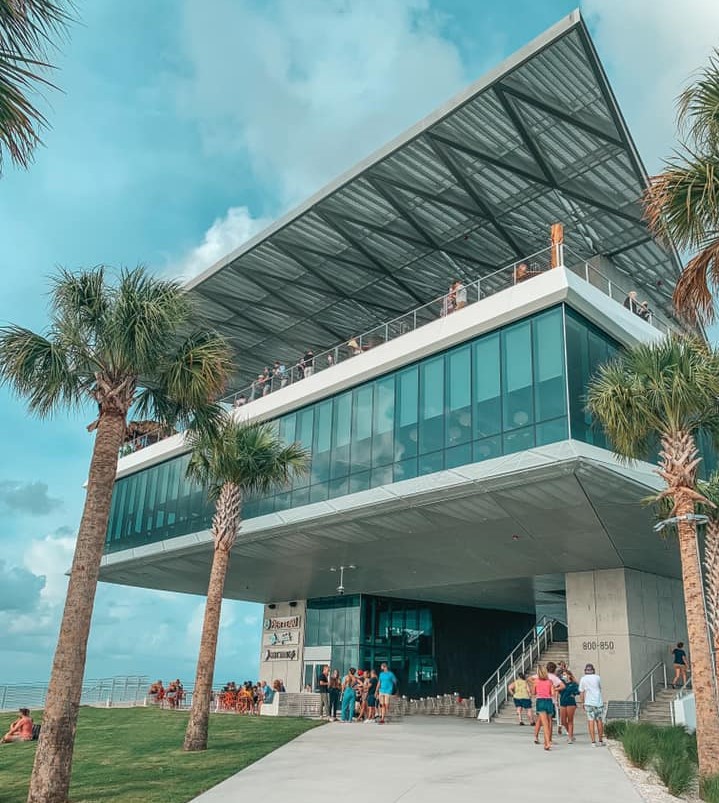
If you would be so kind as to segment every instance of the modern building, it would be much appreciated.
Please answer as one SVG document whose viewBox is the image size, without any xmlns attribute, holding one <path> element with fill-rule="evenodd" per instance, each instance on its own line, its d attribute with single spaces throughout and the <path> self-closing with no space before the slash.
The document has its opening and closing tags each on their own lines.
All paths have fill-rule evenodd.
<svg viewBox="0 0 719 803">
<path fill-rule="evenodd" d="M 672 316 L 671 292 L 680 267 L 675 253 L 651 238 L 639 202 L 647 177 L 584 23 L 576 11 L 439 109 L 187 285 L 200 311 L 236 346 L 240 367 L 228 402 L 238 402 L 233 414 L 250 421 L 275 421 L 285 439 L 301 441 L 312 454 L 310 474 L 275 493 L 248 501 L 226 584 L 226 597 L 266 604 L 260 675 L 299 690 L 324 662 L 340 668 L 390 662 L 409 695 L 447 691 L 473 695 L 514 645 L 545 615 L 567 627 L 571 665 L 592 661 L 602 674 L 607 695 L 624 699 L 647 670 L 668 655 L 667 644 L 686 636 L 678 550 L 652 532 L 652 514 L 641 501 L 660 484 L 650 464 L 620 464 L 583 410 L 583 393 L 596 366 L 625 346 L 655 340 L 679 324 Z M 200 594 L 206 591 L 211 559 L 210 508 L 201 490 L 185 479 L 186 447 L 179 433 L 130 452 L 120 461 L 100 579 L 108 582 Z M 267 385 L 256 377 L 276 359 L 285 366 Z M 623 304 L 632 289 L 649 311 Z"/>
</svg>

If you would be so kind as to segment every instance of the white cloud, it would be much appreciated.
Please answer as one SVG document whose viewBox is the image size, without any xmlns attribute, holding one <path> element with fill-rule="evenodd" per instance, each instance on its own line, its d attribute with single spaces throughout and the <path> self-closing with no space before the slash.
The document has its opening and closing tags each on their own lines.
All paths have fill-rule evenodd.
<svg viewBox="0 0 719 803">
<path fill-rule="evenodd" d="M 42 600 L 49 606 L 55 606 L 61 604 L 64 600 L 67 587 L 67 578 L 66 573 L 71 565 L 75 541 L 74 536 L 54 534 L 30 541 L 23 558 L 23 562 L 26 568 L 35 574 L 45 576 L 45 585 L 41 593 Z"/>
<path fill-rule="evenodd" d="M 713 0 L 586 0 L 583 7 L 599 51 L 630 127 L 650 172 L 656 172 L 661 168 L 660 159 L 669 155 L 675 143 L 675 99 L 697 70 L 705 65 L 712 49 L 719 46 L 719 3 Z"/>
<path fill-rule="evenodd" d="M 206 232 L 202 243 L 190 251 L 180 262 L 179 266 L 173 266 L 173 274 L 178 274 L 185 280 L 192 278 L 241 245 L 267 226 L 271 220 L 267 218 L 254 218 L 246 206 L 230 207 L 224 217 L 217 218 Z"/>
<path fill-rule="evenodd" d="M 244 154 L 263 187 L 276 188 L 281 209 L 298 201 L 436 107 L 467 82 L 457 47 L 443 37 L 442 18 L 432 11 L 428 0 L 342 0 L 280 0 L 259 4 L 243 0 L 185 0 L 184 38 L 190 73 L 179 95 L 184 114 L 197 120 L 206 150 Z"/>
</svg>

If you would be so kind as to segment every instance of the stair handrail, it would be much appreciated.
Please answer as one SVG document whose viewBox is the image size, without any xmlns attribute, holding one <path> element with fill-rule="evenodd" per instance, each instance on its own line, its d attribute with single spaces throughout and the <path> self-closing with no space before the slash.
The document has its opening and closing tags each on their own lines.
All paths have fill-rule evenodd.
<svg viewBox="0 0 719 803">
<path fill-rule="evenodd" d="M 544 615 L 518 643 L 483 685 L 482 690 L 482 708 L 488 722 L 496 714 L 499 708 L 506 700 L 508 696 L 507 685 L 509 677 L 513 679 L 516 673 L 527 671 L 542 652 L 553 640 L 553 630 L 557 620 Z"/>
<path fill-rule="evenodd" d="M 640 695 L 639 690 L 649 681 L 649 700 L 654 702 L 656 698 L 656 687 L 655 678 L 658 669 L 662 668 L 663 685 L 666 689 L 668 685 L 666 664 L 662 659 L 649 669 L 645 674 L 634 686 L 631 693 L 626 699 L 631 699 L 636 703 L 640 703 L 645 699 Z"/>
</svg>

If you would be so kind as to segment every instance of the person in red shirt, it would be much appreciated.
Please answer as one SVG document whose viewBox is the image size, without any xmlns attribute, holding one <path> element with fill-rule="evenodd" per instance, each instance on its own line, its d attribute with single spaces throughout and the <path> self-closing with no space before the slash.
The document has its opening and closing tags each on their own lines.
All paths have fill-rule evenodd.
<svg viewBox="0 0 719 803">
<path fill-rule="evenodd" d="M 9 730 L 2 738 L 1 743 L 7 743 L 25 741 L 32 741 L 33 721 L 30 716 L 30 711 L 26 708 L 19 709 L 20 717 L 12 723 Z"/>
</svg>

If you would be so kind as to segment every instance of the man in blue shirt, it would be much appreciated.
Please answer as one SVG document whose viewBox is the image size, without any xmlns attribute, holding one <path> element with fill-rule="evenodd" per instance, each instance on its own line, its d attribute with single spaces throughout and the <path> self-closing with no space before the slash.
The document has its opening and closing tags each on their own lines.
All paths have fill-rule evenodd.
<svg viewBox="0 0 719 803">
<path fill-rule="evenodd" d="M 396 676 L 388 668 L 387 663 L 382 663 L 380 672 L 378 685 L 379 689 L 380 707 L 381 717 L 378 724 L 385 724 L 386 718 L 389 714 L 390 705 L 392 696 L 396 693 L 398 684 Z"/>
</svg>

